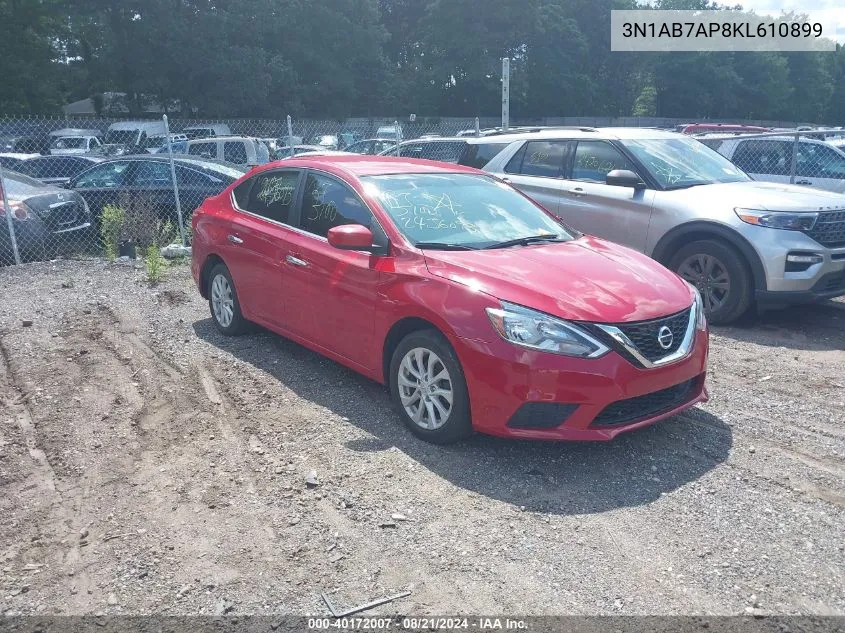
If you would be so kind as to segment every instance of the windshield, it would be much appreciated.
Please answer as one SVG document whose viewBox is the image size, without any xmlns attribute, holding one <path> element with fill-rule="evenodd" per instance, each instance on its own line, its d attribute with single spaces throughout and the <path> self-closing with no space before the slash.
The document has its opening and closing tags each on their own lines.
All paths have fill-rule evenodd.
<svg viewBox="0 0 845 633">
<path fill-rule="evenodd" d="M 238 179 L 246 173 L 246 170 L 234 165 L 230 165 L 220 162 L 208 160 L 198 160 L 179 157 L 180 163 L 189 166 L 193 166 L 228 177 L 232 179 Z"/>
<path fill-rule="evenodd" d="M 82 137 L 61 137 L 54 140 L 51 145 L 51 148 L 56 149 L 71 149 L 86 148 L 86 139 Z"/>
<path fill-rule="evenodd" d="M 507 241 L 539 235 L 550 236 L 564 240 L 573 239 L 573 235 L 547 213 L 510 187 L 487 176 L 470 174 L 403 174 L 399 175 L 371 176 L 362 178 L 367 192 L 378 200 L 397 228 L 414 244 L 425 243 L 483 248 Z"/>
<path fill-rule="evenodd" d="M 105 144 L 121 144 L 134 145 L 138 136 L 138 130 L 109 130 L 105 137 Z"/>
<path fill-rule="evenodd" d="M 728 160 L 718 153 L 697 140 L 686 138 L 664 138 L 662 139 L 646 139 L 626 140 L 620 141 L 645 167 L 662 188 L 669 189 L 678 189 L 697 185 L 746 181 L 751 180 Z"/>
</svg>

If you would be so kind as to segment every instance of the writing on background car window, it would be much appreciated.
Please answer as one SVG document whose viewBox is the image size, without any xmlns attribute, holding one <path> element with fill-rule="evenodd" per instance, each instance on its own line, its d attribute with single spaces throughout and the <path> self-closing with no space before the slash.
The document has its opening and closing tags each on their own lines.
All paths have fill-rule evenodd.
<svg viewBox="0 0 845 633">
<path fill-rule="evenodd" d="M 540 151 L 536 151 L 529 155 L 528 162 L 530 164 L 546 164 L 550 157 L 548 153 Z"/>
<path fill-rule="evenodd" d="M 287 183 L 290 179 L 286 176 L 279 176 L 281 177 L 268 178 L 262 183 L 261 188 L 256 197 L 266 205 L 277 203 L 284 205 L 290 205 L 293 197 L 294 187 Z"/>
<path fill-rule="evenodd" d="M 577 157 L 575 167 L 586 170 L 590 170 L 606 176 L 608 173 L 616 168 L 612 160 L 607 159 L 603 160 L 599 159 L 597 156 L 583 155 L 583 154 Z"/>
</svg>

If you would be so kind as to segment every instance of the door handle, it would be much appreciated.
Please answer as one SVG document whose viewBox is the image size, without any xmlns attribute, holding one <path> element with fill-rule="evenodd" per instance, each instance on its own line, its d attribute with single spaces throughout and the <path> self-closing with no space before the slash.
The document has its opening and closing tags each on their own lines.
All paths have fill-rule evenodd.
<svg viewBox="0 0 845 633">
<path fill-rule="evenodd" d="M 233 244 L 240 245 L 238 244 L 243 244 L 243 240 L 237 236 L 235 235 L 229 234 L 227 237 L 228 241 Z"/>
<path fill-rule="evenodd" d="M 309 264 L 305 261 L 292 255 L 287 255 L 285 259 L 287 263 L 295 266 L 302 267 L 307 267 Z"/>
<path fill-rule="evenodd" d="M 803 185 L 812 185 L 812 182 L 808 180 L 799 180 L 794 184 Z"/>
<path fill-rule="evenodd" d="M 585 195 L 585 192 L 586 193 L 584 189 L 579 187 L 575 187 L 567 190 L 568 193 L 574 195 L 578 196 Z"/>
</svg>

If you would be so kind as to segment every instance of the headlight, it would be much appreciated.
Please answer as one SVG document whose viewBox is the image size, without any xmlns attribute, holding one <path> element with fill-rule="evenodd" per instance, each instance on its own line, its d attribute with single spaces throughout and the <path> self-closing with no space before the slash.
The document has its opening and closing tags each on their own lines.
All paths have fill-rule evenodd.
<svg viewBox="0 0 845 633">
<path fill-rule="evenodd" d="M 755 210 L 739 208 L 735 208 L 735 212 L 742 221 L 754 225 L 770 228 L 803 231 L 811 230 L 814 226 L 818 218 L 819 213 L 799 213 Z"/>
<path fill-rule="evenodd" d="M 486 308 L 487 313 L 494 328 L 502 338 L 517 345 L 532 349 L 570 356 L 585 358 L 596 358 L 608 352 L 609 348 L 591 336 L 584 330 L 572 324 L 544 313 L 502 301 L 502 308 Z"/>
<path fill-rule="evenodd" d="M 695 294 L 694 304 L 694 308 L 696 312 L 696 328 L 701 331 L 705 330 L 707 325 L 703 301 L 699 291 L 695 286 L 691 286 Z"/>
</svg>

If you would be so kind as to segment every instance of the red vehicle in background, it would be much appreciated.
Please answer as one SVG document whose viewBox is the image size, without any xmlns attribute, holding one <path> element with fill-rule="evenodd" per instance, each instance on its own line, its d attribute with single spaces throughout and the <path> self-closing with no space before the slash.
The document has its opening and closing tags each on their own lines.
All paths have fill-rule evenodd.
<svg viewBox="0 0 845 633">
<path fill-rule="evenodd" d="M 222 334 L 236 335 L 252 321 L 302 344 L 388 386 L 402 420 L 413 433 L 428 441 L 447 444 L 476 431 L 500 436 L 560 440 L 608 440 L 622 432 L 656 422 L 706 399 L 705 383 L 708 335 L 701 299 L 694 288 L 649 257 L 621 246 L 577 233 L 509 185 L 476 169 L 422 160 L 364 156 L 327 156 L 291 159 L 259 167 L 202 205 L 193 216 L 192 270 L 200 292 L 209 300 L 212 319 Z"/>
<path fill-rule="evenodd" d="M 693 123 L 679 125 L 675 127 L 675 131 L 688 135 L 693 135 L 714 133 L 737 134 L 754 134 L 772 132 L 771 128 L 749 125 L 731 124 L 709 123 Z"/>
</svg>

